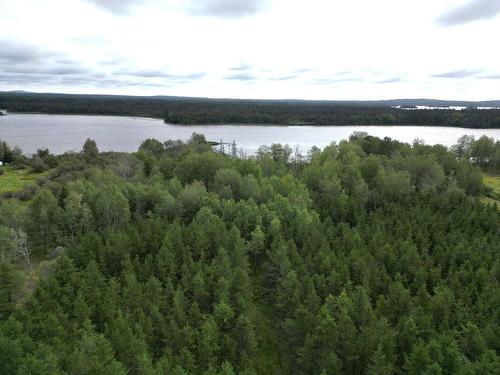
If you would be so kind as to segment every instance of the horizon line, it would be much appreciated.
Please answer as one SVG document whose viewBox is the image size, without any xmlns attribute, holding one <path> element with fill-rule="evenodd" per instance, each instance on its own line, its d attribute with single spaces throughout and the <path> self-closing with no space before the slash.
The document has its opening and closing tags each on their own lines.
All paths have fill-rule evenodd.
<svg viewBox="0 0 500 375">
<path fill-rule="evenodd" d="M 153 98 L 171 98 L 190 99 L 213 100 L 260 101 L 291 101 L 314 102 L 370 102 L 405 101 L 430 101 L 451 102 L 474 103 L 493 102 L 500 101 L 500 99 L 473 100 L 451 99 L 443 99 L 424 97 L 414 98 L 408 97 L 404 97 L 384 99 L 312 99 L 290 98 L 253 98 L 231 97 L 219 97 L 197 96 L 170 95 L 166 94 L 146 95 L 122 94 L 105 94 L 93 93 L 57 92 L 18 90 L 0 90 L 0 94 L 27 94 L 50 95 L 64 95 L 87 96 L 120 97 Z"/>
</svg>

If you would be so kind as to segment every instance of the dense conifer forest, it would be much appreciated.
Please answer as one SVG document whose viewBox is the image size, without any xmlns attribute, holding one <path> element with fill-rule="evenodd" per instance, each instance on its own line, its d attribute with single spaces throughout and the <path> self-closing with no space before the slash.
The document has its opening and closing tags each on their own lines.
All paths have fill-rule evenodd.
<svg viewBox="0 0 500 375">
<path fill-rule="evenodd" d="M 33 112 L 57 114 L 88 114 L 138 116 L 158 118 L 174 124 L 258 124 L 299 125 L 420 125 L 477 128 L 500 128 L 500 109 L 483 109 L 469 108 L 458 111 L 449 109 L 427 109 L 413 110 L 394 108 L 388 102 L 357 102 L 297 101 L 212 99 L 171 97 L 149 97 L 51 94 L 17 93 L 0 93 L 0 109 L 7 109 L 13 112 Z"/>
<path fill-rule="evenodd" d="M 262 146 L 253 157 L 240 158 L 237 147 L 211 147 L 202 135 L 194 134 L 189 142 L 146 140 L 136 154 L 102 153 L 94 141 L 86 140 L 81 152 L 55 156 L 42 149 L 30 158 L 0 141 L 0 186 L 17 171 L 38 176 L 36 184 L 13 191 L 3 191 L 0 201 L 0 374 L 142 374 L 208 375 L 307 374 L 315 375 L 346 374 L 500 374 L 500 212 L 495 204 L 485 203 L 479 197 L 497 198 L 483 184 L 483 173 L 500 174 L 500 142 L 487 138 L 462 137 L 454 147 L 428 146 L 417 141 L 411 145 L 355 132 L 348 140 L 303 154 L 286 145 Z"/>
</svg>

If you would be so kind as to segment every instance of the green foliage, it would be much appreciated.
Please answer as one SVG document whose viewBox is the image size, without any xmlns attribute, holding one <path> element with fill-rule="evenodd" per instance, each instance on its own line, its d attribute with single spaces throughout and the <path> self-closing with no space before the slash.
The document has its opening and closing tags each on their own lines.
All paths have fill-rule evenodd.
<svg viewBox="0 0 500 375">
<path fill-rule="evenodd" d="M 12 311 L 13 311 L 17 301 L 17 295 L 20 290 L 22 280 L 22 276 L 12 265 L 5 261 L 0 261 L 0 320 L 2 320 L 9 316 Z"/>
<path fill-rule="evenodd" d="M 53 171 L 27 202 L 0 200 L 0 374 L 226 374 L 497 374 L 499 369 L 498 316 L 499 290 L 500 212 L 474 197 L 486 191 L 479 167 L 491 169 L 491 158 L 478 153 L 491 141 L 464 139 L 452 152 L 441 146 L 410 145 L 357 133 L 347 141 L 311 151 L 306 162 L 285 145 L 263 146 L 253 158 L 241 159 L 212 152 L 203 135 L 195 134 L 189 142 L 146 140 L 135 155 L 90 152 L 86 163 L 80 155 L 57 156 Z M 36 157 L 52 167 L 50 153 L 41 150 Z M 484 180 L 494 189 L 495 175 Z"/>
<path fill-rule="evenodd" d="M 85 159 L 88 163 L 92 163 L 96 161 L 98 157 L 99 153 L 96 142 L 95 141 L 91 139 L 87 139 L 83 145 L 82 149 L 82 153 Z"/>
<path fill-rule="evenodd" d="M 40 173 L 33 173 L 28 169 L 14 169 L 9 166 L 0 166 L 0 170 L 4 172 L 0 174 L 0 196 L 5 195 L 19 191 L 26 187 L 31 188 L 36 186 L 37 179 L 48 174 L 46 172 Z"/>
<path fill-rule="evenodd" d="M 33 172 L 38 173 L 40 173 L 48 169 L 48 167 L 43 161 L 41 158 L 37 156 L 38 157 L 34 157 L 31 163 L 31 166 L 33 170 Z"/>
<path fill-rule="evenodd" d="M 85 333 L 80 341 L 75 344 L 75 349 L 68 359 L 69 365 L 69 373 L 77 375 L 93 375 L 110 374 L 124 375 L 127 373 L 122 365 L 114 359 L 114 354 L 111 346 L 109 342 L 103 335 L 89 334 Z"/>
<path fill-rule="evenodd" d="M 7 164 L 14 163 L 19 160 L 22 159 L 22 153 L 18 146 L 12 148 L 11 146 L 1 139 L 0 140 L 0 162 Z"/>
</svg>

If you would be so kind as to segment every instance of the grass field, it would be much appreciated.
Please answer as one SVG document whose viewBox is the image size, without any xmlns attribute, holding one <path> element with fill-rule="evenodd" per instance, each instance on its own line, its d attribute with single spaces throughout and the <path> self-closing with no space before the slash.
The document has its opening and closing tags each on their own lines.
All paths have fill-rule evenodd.
<svg viewBox="0 0 500 375">
<path fill-rule="evenodd" d="M 8 192 L 13 192 L 21 189 L 26 185 L 36 183 L 37 178 L 48 174 L 48 172 L 38 173 L 32 173 L 30 169 L 19 170 L 15 170 L 10 167 L 6 166 L 0 166 L 4 173 L 0 175 L 0 194 Z"/>
<path fill-rule="evenodd" d="M 500 175 L 494 175 L 484 174 L 483 181 L 486 187 L 487 187 L 491 190 L 487 194 L 487 196 L 481 198 L 481 201 L 485 203 L 495 203 L 500 210 Z"/>
<path fill-rule="evenodd" d="M 493 191 L 496 195 L 500 196 L 500 175 L 485 175 L 483 180 L 486 186 L 492 189 L 493 189 Z"/>
</svg>

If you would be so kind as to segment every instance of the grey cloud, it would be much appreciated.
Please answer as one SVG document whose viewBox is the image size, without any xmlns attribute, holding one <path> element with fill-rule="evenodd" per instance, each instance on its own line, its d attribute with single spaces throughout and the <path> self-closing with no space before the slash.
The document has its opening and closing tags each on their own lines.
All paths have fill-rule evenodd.
<svg viewBox="0 0 500 375">
<path fill-rule="evenodd" d="M 479 77 L 479 78 L 484 79 L 500 79 L 500 74 L 491 74 L 493 75 L 488 75 Z"/>
<path fill-rule="evenodd" d="M 98 45 L 102 45 L 106 44 L 106 40 L 102 38 L 94 36 L 81 36 L 79 37 L 75 37 L 70 40 L 73 42 L 82 45 L 94 46 Z"/>
<path fill-rule="evenodd" d="M 239 74 L 236 74 L 225 76 L 224 79 L 233 80 L 249 81 L 256 80 L 257 78 L 255 75 L 247 73 L 243 73 Z"/>
<path fill-rule="evenodd" d="M 267 1 L 265 0 L 191 0 L 190 7 L 191 13 L 196 15 L 220 17 L 225 18 L 240 18 L 258 13 L 265 8 Z"/>
<path fill-rule="evenodd" d="M 343 77 L 344 76 L 351 74 L 351 72 L 349 71 L 338 71 L 334 74 L 337 76 Z"/>
<path fill-rule="evenodd" d="M 437 21 L 441 26 L 454 26 L 471 22 L 478 20 L 489 19 L 494 18 L 500 11 L 500 0 L 474 0 L 458 8 L 454 9 L 438 18 Z"/>
<path fill-rule="evenodd" d="M 135 72 L 135 75 L 129 74 L 113 74 L 111 77 L 104 73 L 97 71 L 91 71 L 84 68 L 76 67 L 55 67 L 48 69 L 37 69 L 26 66 L 21 68 L 16 68 L 4 70 L 0 70 L 0 83 L 6 85 L 16 84 L 29 86 L 35 84 L 50 86 L 65 86 L 108 87 L 112 88 L 131 87 L 170 87 L 175 84 L 183 84 L 190 83 L 197 79 L 204 77 L 207 73 L 199 72 L 179 75 L 169 74 L 165 74 L 158 76 L 152 72 L 148 74 L 145 72 Z M 158 81 L 150 81 L 150 77 L 157 78 L 163 78 Z"/>
<path fill-rule="evenodd" d="M 377 79 L 377 77 L 386 76 L 388 75 L 387 71 L 370 68 L 365 68 L 360 70 L 360 73 L 364 74 L 371 76 L 375 79 Z M 382 78 L 384 77 L 380 78 L 378 79 L 384 79 Z"/>
<path fill-rule="evenodd" d="M 204 72 L 198 72 L 196 73 L 189 74 L 177 76 L 178 77 L 186 79 L 197 79 L 202 78 L 208 74 Z"/>
<path fill-rule="evenodd" d="M 361 81 L 361 78 L 357 77 L 335 77 L 333 78 L 317 78 L 312 80 L 311 83 L 316 84 L 332 85 L 345 82 L 354 82 Z"/>
<path fill-rule="evenodd" d="M 300 76 L 295 74 L 293 75 L 289 75 L 277 77 L 270 78 L 271 81 L 284 81 L 294 79 Z"/>
<path fill-rule="evenodd" d="M 87 75 L 92 78 L 99 79 L 104 79 L 108 77 L 107 74 L 101 73 L 94 73 Z"/>
<path fill-rule="evenodd" d="M 8 74 L 0 73 L 0 82 L 7 84 L 20 83 L 24 84 L 37 83 L 49 83 L 54 81 L 47 76 L 39 75 L 14 74 Z"/>
<path fill-rule="evenodd" d="M 440 78 L 466 78 L 474 76 L 479 72 L 478 70 L 466 69 L 461 69 L 463 70 L 458 70 L 440 73 L 432 75 L 431 77 Z"/>
<path fill-rule="evenodd" d="M 27 45 L 19 42 L 14 43 L 9 41 L 4 41 L 0 40 L 0 71 L 3 81 L 9 80 L 23 81 L 23 75 L 27 82 L 36 82 L 45 80 L 42 76 L 47 76 L 50 80 L 53 77 L 71 75 L 76 75 L 89 73 L 89 71 L 63 54 L 40 48 L 41 47 Z"/>
<path fill-rule="evenodd" d="M 230 70 L 237 71 L 244 71 L 251 70 L 252 68 L 252 66 L 248 64 L 244 63 L 243 63 L 236 67 L 231 67 Z"/>
<path fill-rule="evenodd" d="M 312 69 L 308 68 L 300 68 L 302 69 L 297 69 L 286 73 L 281 75 L 274 76 L 269 78 L 270 81 L 282 81 L 291 80 L 303 77 L 303 75 L 312 71 Z M 336 73 L 335 76 L 343 75 L 345 73 Z"/>
<path fill-rule="evenodd" d="M 170 81 L 174 81 L 178 83 L 188 83 L 194 80 L 197 80 L 202 78 L 206 76 L 208 74 L 204 72 L 194 72 L 196 73 L 184 74 L 168 74 L 164 77 Z"/>
<path fill-rule="evenodd" d="M 116 72 L 113 74 L 118 75 L 124 75 L 137 77 L 148 78 L 162 78 L 166 76 L 165 72 L 158 70 L 138 70 L 134 71 L 126 71 Z"/>
<path fill-rule="evenodd" d="M 306 73 L 312 71 L 312 69 L 308 68 L 300 68 L 302 69 L 298 69 L 294 71 L 294 73 L 299 74 Z"/>
<path fill-rule="evenodd" d="M 59 84 L 71 86 L 74 85 L 84 85 L 102 87 L 117 87 L 136 86 L 138 82 L 108 78 L 94 79 L 90 77 L 86 76 L 76 76 L 74 77 L 64 77 L 58 81 Z M 150 86 L 150 84 L 140 82 L 145 86 Z"/>
<path fill-rule="evenodd" d="M 77 76 L 76 78 L 59 80 L 58 85 L 73 86 L 87 86 L 91 87 L 114 88 L 137 87 L 168 87 L 168 85 L 148 82 L 142 82 L 122 80 L 105 79 L 101 80 L 89 80 L 84 77 L 79 78 Z"/>
<path fill-rule="evenodd" d="M 53 61 L 58 64 L 69 65 L 76 65 L 77 63 L 78 62 L 69 58 L 58 58 Z"/>
<path fill-rule="evenodd" d="M 0 41 L 0 60 L 9 63 L 21 63 L 25 62 L 36 61 L 42 58 L 51 56 L 56 54 L 52 54 L 47 51 L 42 51 L 34 47 L 22 44 L 23 43 L 15 43 L 4 41 Z"/>
<path fill-rule="evenodd" d="M 395 78 L 390 78 L 378 81 L 376 82 L 380 84 L 397 83 L 402 82 L 402 79 L 399 77 L 393 77 Z"/>
<path fill-rule="evenodd" d="M 3 70 L 7 73 L 18 73 L 30 75 L 34 74 L 39 75 L 67 75 L 84 74 L 88 72 L 88 70 L 80 67 L 62 66 L 57 66 L 49 68 L 29 65 L 25 66 L 21 66 L 9 67 Z"/>
<path fill-rule="evenodd" d="M 60 53 L 19 43 L 6 42 L 0 40 L 0 82 L 7 85 L 14 84 L 30 86 L 34 84 L 51 86 L 60 82 L 65 78 L 72 79 L 78 77 L 81 79 L 96 80 L 95 74 L 99 72 L 93 72 L 82 66 L 77 62 Z"/>
<path fill-rule="evenodd" d="M 159 70 L 141 70 L 135 71 L 126 70 L 113 73 L 116 75 L 120 75 L 137 77 L 146 78 L 163 78 L 176 81 L 188 81 L 203 78 L 208 73 L 202 72 L 198 72 L 187 74 L 175 74 L 167 73 L 163 71 Z"/>
<path fill-rule="evenodd" d="M 135 5 L 140 5 L 144 0 L 87 0 L 87 1 L 96 5 L 110 12 L 118 14 L 126 14 L 130 12 L 130 8 Z"/>
<path fill-rule="evenodd" d="M 70 87 L 75 86 L 100 87 L 111 88 L 117 88 L 134 86 L 135 87 L 169 87 L 168 83 L 145 82 L 141 80 L 118 79 L 108 78 L 98 73 L 92 74 L 54 76 L 50 75 L 30 74 L 9 73 L 5 74 L 0 72 L 0 83 L 7 85 L 21 85 L 28 87 L 34 84 L 41 86 L 66 86 Z"/>
<path fill-rule="evenodd" d="M 104 60 L 103 60 L 99 62 L 99 64 L 107 66 L 115 66 L 120 65 L 128 61 L 127 59 L 123 58 L 112 58 Z"/>
</svg>

